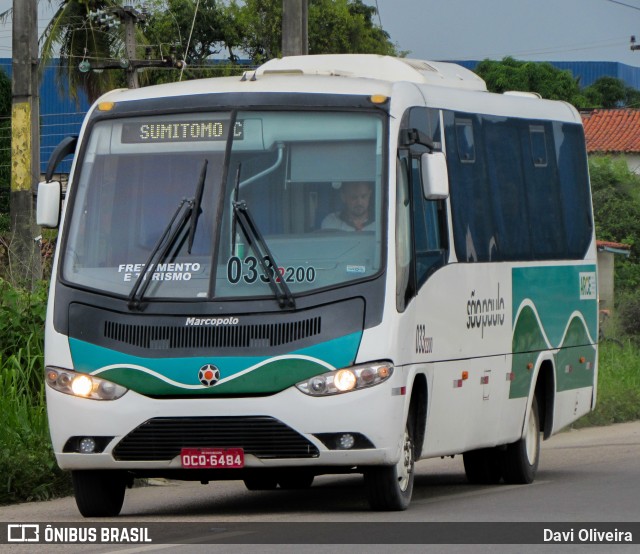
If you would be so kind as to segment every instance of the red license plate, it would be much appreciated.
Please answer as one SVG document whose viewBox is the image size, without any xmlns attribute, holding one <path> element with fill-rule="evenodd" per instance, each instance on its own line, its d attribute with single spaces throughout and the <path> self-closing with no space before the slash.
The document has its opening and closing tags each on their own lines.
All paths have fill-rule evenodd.
<svg viewBox="0 0 640 554">
<path fill-rule="evenodd" d="M 244 467 L 244 452 L 242 448 L 181 448 L 181 464 L 183 468 L 192 469 L 215 468 L 240 468 Z"/>
</svg>

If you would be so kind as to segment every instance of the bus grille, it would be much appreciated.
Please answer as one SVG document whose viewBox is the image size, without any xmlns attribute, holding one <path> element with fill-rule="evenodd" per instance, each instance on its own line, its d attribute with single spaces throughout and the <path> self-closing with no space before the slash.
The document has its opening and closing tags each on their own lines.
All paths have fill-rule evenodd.
<svg viewBox="0 0 640 554">
<path fill-rule="evenodd" d="M 108 320 L 104 322 L 104 336 L 111 340 L 136 346 L 140 348 L 159 350 L 210 348 L 251 348 L 280 346 L 321 334 L 321 317 L 313 317 L 302 320 L 274 323 L 211 327 L 162 326 L 154 325 L 126 324 Z"/>
<path fill-rule="evenodd" d="M 122 439 L 113 450 L 114 459 L 121 461 L 153 461 L 170 460 L 179 455 L 183 447 L 203 448 L 216 447 L 242 447 L 245 453 L 254 455 L 259 458 L 313 458 L 319 455 L 318 449 L 309 441 L 279 420 L 265 416 L 162 418 L 151 419 L 139 426 Z"/>
</svg>

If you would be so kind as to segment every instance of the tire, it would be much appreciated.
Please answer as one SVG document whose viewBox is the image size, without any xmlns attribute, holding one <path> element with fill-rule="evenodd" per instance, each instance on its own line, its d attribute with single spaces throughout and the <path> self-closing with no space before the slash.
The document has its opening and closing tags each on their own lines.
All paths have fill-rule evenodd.
<svg viewBox="0 0 640 554">
<path fill-rule="evenodd" d="M 537 399 L 534 397 L 528 419 L 526 423 L 524 436 L 520 440 L 508 445 L 504 454 L 504 466 L 503 473 L 506 484 L 529 484 L 534 481 L 539 462 L 540 450 L 540 423 Z"/>
<path fill-rule="evenodd" d="M 103 470 L 76 470 L 71 472 L 76 504 L 83 517 L 114 517 L 120 514 L 123 503 L 128 479 L 126 472 Z"/>
<path fill-rule="evenodd" d="M 298 490 L 310 488 L 316 476 L 312 473 L 308 472 L 291 471 L 286 474 L 281 474 L 278 478 L 278 483 L 281 489 L 290 490 Z"/>
<path fill-rule="evenodd" d="M 415 453 L 412 435 L 408 425 L 404 431 L 403 448 L 400 459 L 395 466 L 380 466 L 367 469 L 364 473 L 364 482 L 367 496 L 371 509 L 378 511 L 399 511 L 406 510 L 410 504 L 414 482 L 414 475 Z"/>
<path fill-rule="evenodd" d="M 464 466 L 467 479 L 471 484 L 496 484 L 501 481 L 503 472 L 503 462 L 502 458 L 504 453 L 497 448 L 485 448 L 464 453 L 463 458 Z"/>
</svg>

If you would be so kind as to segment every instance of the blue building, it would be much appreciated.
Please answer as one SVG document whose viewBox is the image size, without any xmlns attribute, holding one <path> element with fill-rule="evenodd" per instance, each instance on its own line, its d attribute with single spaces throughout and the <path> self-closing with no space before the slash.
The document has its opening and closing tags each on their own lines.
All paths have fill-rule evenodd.
<svg viewBox="0 0 640 554">
<path fill-rule="evenodd" d="M 66 136 L 78 134 L 84 117 L 89 107 L 89 102 L 84 94 L 80 95 L 78 103 L 72 100 L 67 92 L 59 87 L 56 77 L 56 64 L 45 69 L 39 90 L 40 110 L 40 158 L 41 172 L 45 171 L 50 156 L 57 144 Z M 0 58 L 0 67 L 10 78 L 12 73 L 12 58 Z M 61 167 L 62 172 L 69 172 L 71 161 L 65 161 Z"/>
</svg>

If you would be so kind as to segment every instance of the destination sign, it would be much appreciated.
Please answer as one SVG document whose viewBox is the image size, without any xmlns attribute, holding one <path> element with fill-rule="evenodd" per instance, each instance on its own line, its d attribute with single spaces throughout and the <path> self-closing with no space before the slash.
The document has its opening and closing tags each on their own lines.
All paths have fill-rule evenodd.
<svg viewBox="0 0 640 554">
<path fill-rule="evenodd" d="M 123 123 L 121 139 L 122 143 L 156 143 L 179 142 L 222 141 L 226 140 L 228 132 L 230 120 L 193 120 L 162 122 L 147 122 Z M 237 121 L 234 126 L 233 139 L 241 141 L 244 137 L 243 121 Z"/>
</svg>

